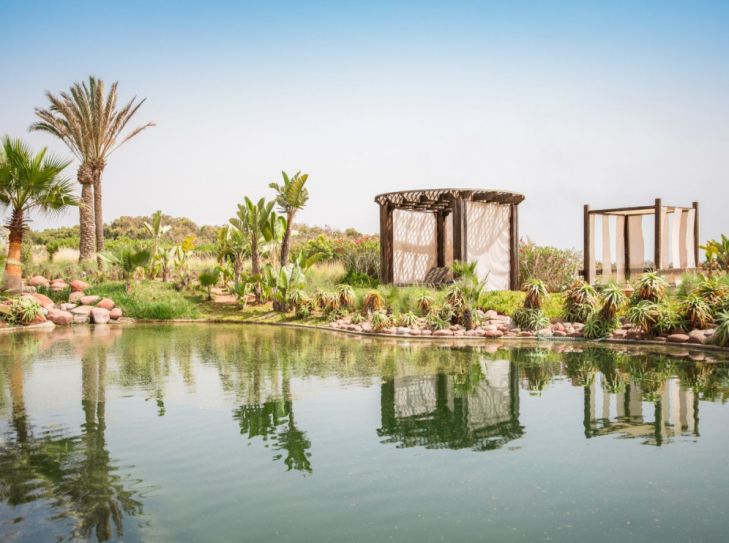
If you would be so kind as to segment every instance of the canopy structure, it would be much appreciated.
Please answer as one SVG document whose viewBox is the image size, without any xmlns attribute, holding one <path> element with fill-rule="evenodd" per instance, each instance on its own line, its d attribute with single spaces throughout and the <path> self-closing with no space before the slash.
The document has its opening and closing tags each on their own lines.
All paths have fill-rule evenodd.
<svg viewBox="0 0 729 543">
<path fill-rule="evenodd" d="M 427 189 L 385 193 L 376 196 L 375 201 L 380 207 L 381 277 L 382 283 L 409 284 L 442 282 L 452 261 L 477 262 L 477 275 L 486 281 L 486 288 L 492 290 L 518 289 L 518 205 L 525 197 L 519 193 L 482 189 Z"/>
<path fill-rule="evenodd" d="M 631 278 L 631 274 L 654 270 L 669 274 L 679 274 L 697 267 L 699 260 L 699 202 L 693 202 L 691 207 L 665 206 L 659 197 L 654 205 L 592 210 L 589 205 L 584 205 L 584 275 L 586 282 L 595 283 L 598 271 L 604 284 L 611 281 L 623 282 Z M 653 261 L 646 260 L 646 245 L 644 230 L 644 217 L 653 217 Z M 595 251 L 596 241 L 596 227 L 600 225 L 602 252 L 600 260 L 596 261 Z"/>
</svg>

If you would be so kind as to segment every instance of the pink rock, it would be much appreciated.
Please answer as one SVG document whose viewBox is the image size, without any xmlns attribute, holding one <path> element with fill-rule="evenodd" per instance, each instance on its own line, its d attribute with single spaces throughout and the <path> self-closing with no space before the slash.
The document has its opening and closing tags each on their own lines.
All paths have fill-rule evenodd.
<svg viewBox="0 0 729 543">
<path fill-rule="evenodd" d="M 420 331 L 420 335 L 423 336 L 430 336 L 432 335 L 432 331 L 427 329 L 424 329 Z"/>
<path fill-rule="evenodd" d="M 55 306 L 55 303 L 48 297 L 42 294 L 38 293 L 34 293 L 31 295 L 44 309 L 49 309 Z"/>
<path fill-rule="evenodd" d="M 503 336 L 504 334 L 502 331 L 498 330 L 488 330 L 484 331 L 483 336 L 489 338 L 498 338 Z"/>
<path fill-rule="evenodd" d="M 66 311 L 59 310 L 55 310 L 50 312 L 48 317 L 54 324 L 59 325 L 69 325 L 73 323 L 73 316 L 70 312 Z"/>
<path fill-rule="evenodd" d="M 27 282 L 28 285 L 35 287 L 48 287 L 50 283 L 45 277 L 38 275 L 30 278 Z"/>
<path fill-rule="evenodd" d="M 518 333 L 519 337 L 534 337 L 534 333 L 530 331 L 522 331 Z"/>
<path fill-rule="evenodd" d="M 71 292 L 69 296 L 69 303 L 76 303 L 76 304 L 80 303 L 81 299 L 84 295 L 83 292 L 75 291 L 77 292 Z"/>
<path fill-rule="evenodd" d="M 443 329 L 441 330 L 437 330 L 432 333 L 432 336 L 437 337 L 453 336 L 454 334 L 452 330 L 447 329 Z"/>
<path fill-rule="evenodd" d="M 95 295 L 90 295 L 88 296 L 82 296 L 80 299 L 81 304 L 84 305 L 94 305 L 100 301 L 100 297 Z"/>
<path fill-rule="evenodd" d="M 90 306 L 78 306 L 78 307 L 71 309 L 70 312 L 74 315 L 81 315 L 88 316 L 90 315 L 93 308 Z"/>
<path fill-rule="evenodd" d="M 70 287 L 72 292 L 82 292 L 89 287 L 88 283 L 85 282 L 77 279 L 76 280 L 72 280 L 70 283 Z"/>
<path fill-rule="evenodd" d="M 120 308 L 116 307 L 110 311 L 110 318 L 113 320 L 117 320 L 122 317 L 122 311 Z M 361 327 L 359 327 L 355 325 L 352 325 L 356 328 L 358 328 L 358 330 L 353 330 L 356 331 L 361 331 Z"/>
<path fill-rule="evenodd" d="M 689 335 L 685 334 L 671 334 L 665 339 L 669 342 L 676 343 L 683 343 L 688 342 L 690 338 Z"/>
<path fill-rule="evenodd" d="M 115 306 L 115 305 L 114 301 L 108 298 L 102 298 L 96 305 L 97 307 L 109 310 L 112 310 Z"/>
<path fill-rule="evenodd" d="M 105 324 L 109 322 L 110 318 L 110 311 L 103 308 L 96 307 L 91 309 L 91 318 L 94 324 Z"/>
<path fill-rule="evenodd" d="M 65 284 L 65 281 L 58 279 L 59 280 L 55 280 L 50 283 L 50 289 L 54 291 L 59 291 L 64 290 L 69 287 L 68 286 L 66 282 Z"/>
<path fill-rule="evenodd" d="M 689 343 L 700 344 L 704 344 L 706 340 L 706 337 L 703 331 L 699 330 L 693 330 L 688 333 L 688 338 Z"/>
<path fill-rule="evenodd" d="M 47 320 L 45 316 L 46 315 L 40 314 L 36 316 L 34 320 L 27 324 L 41 324 L 46 322 Z"/>
<path fill-rule="evenodd" d="M 558 337 L 566 337 L 567 335 L 567 331 L 557 330 L 553 332 L 553 336 Z"/>
</svg>

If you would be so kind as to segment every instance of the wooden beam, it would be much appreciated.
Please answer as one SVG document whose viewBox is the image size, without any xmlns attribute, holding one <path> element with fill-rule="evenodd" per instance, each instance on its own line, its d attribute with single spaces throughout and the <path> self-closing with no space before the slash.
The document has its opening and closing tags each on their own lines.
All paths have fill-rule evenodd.
<svg viewBox="0 0 729 543">
<path fill-rule="evenodd" d="M 510 206 L 510 290 L 520 290 L 519 279 L 519 243 L 518 220 L 518 205 L 513 203 Z"/>
<path fill-rule="evenodd" d="M 662 201 L 660 198 L 656 198 L 654 208 L 655 219 L 654 222 L 654 269 L 658 270 L 662 268 L 662 242 L 663 224 Z"/>
<path fill-rule="evenodd" d="M 435 214 L 436 220 L 436 267 L 445 267 L 446 230 L 445 219 L 446 221 L 446 214 L 442 210 Z"/>
<path fill-rule="evenodd" d="M 591 234 L 590 211 L 590 206 L 586 204 L 584 205 L 583 230 L 583 274 L 584 280 L 588 283 L 592 283 L 594 279 L 593 267 L 594 263 L 591 257 Z"/>
<path fill-rule="evenodd" d="M 624 229 L 623 233 L 624 239 L 624 258 L 625 274 L 626 282 L 630 280 L 631 276 L 631 270 L 630 247 L 630 236 L 629 221 L 627 216 L 624 221 Z"/>
<path fill-rule="evenodd" d="M 700 233 L 699 222 L 699 202 L 693 202 L 692 206 L 695 212 L 694 219 L 694 248 L 695 264 L 696 268 L 700 268 L 700 241 L 699 237 Z"/>
<path fill-rule="evenodd" d="M 453 206 L 453 260 L 467 262 L 467 251 L 466 202 L 461 198 L 455 198 Z"/>
<path fill-rule="evenodd" d="M 392 283 L 394 278 L 393 267 L 393 254 L 394 250 L 393 243 L 393 207 L 389 201 L 385 201 L 380 207 L 380 279 L 382 283 L 388 284 Z"/>
</svg>

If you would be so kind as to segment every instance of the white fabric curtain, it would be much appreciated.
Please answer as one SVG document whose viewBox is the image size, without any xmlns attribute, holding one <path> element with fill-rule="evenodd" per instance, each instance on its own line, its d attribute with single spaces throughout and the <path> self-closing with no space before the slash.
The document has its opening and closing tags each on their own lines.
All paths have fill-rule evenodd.
<svg viewBox="0 0 729 543">
<path fill-rule="evenodd" d="M 686 268 L 691 269 L 696 267 L 694 247 L 695 245 L 694 235 L 695 213 L 695 209 L 685 211 L 686 219 L 685 248 L 686 252 Z"/>
<path fill-rule="evenodd" d="M 661 252 L 661 261 L 658 265 L 660 269 L 664 269 L 668 268 L 669 258 L 669 249 L 670 229 L 668 213 L 666 207 L 662 207 L 661 210 L 662 235 Z"/>
<path fill-rule="evenodd" d="M 508 290 L 510 273 L 510 205 L 480 202 L 467 202 L 466 206 L 467 226 L 467 258 L 469 262 L 477 261 L 477 272 L 480 278 L 486 279 L 486 289 L 491 290 Z"/>
<path fill-rule="evenodd" d="M 420 212 L 404 210 L 393 210 L 393 281 L 397 284 L 403 284 L 414 283 L 422 281 L 429 270 L 436 265 L 437 254 L 436 237 L 436 223 L 435 214 L 427 212 Z"/>
<path fill-rule="evenodd" d="M 616 216 L 616 281 L 619 285 L 625 281 L 625 244 L 624 242 L 625 216 Z"/>
<path fill-rule="evenodd" d="M 681 268 L 681 253 L 680 249 L 681 245 L 682 215 L 682 210 L 677 209 L 673 211 L 672 216 L 671 247 L 671 266 L 674 268 Z"/>
<path fill-rule="evenodd" d="M 630 268 L 634 270 L 642 271 L 645 266 L 645 245 L 643 233 L 643 217 L 639 215 L 628 216 L 629 249 L 630 261 Z"/>
<path fill-rule="evenodd" d="M 688 261 L 687 238 L 688 214 L 682 210 L 678 210 L 680 216 L 678 238 L 678 256 L 679 268 L 684 269 L 687 267 Z"/>
<path fill-rule="evenodd" d="M 589 214 L 589 226 L 590 236 L 589 249 L 589 253 L 587 257 L 589 264 L 590 271 L 589 276 L 584 279 L 591 284 L 595 283 L 595 243 L 596 235 L 595 233 L 596 217 L 594 214 Z"/>
<path fill-rule="evenodd" d="M 444 262 L 446 267 L 450 267 L 453 262 L 453 213 L 449 213 L 445 219 L 445 257 Z"/>
<path fill-rule="evenodd" d="M 612 265 L 610 241 L 610 217 L 607 215 L 602 215 L 602 283 L 609 283 L 612 277 Z"/>
</svg>

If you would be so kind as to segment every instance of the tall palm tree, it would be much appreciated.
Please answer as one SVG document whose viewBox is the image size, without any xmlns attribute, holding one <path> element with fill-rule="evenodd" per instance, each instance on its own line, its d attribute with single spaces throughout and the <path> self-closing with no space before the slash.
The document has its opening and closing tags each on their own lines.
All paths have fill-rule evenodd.
<svg viewBox="0 0 729 543">
<path fill-rule="evenodd" d="M 294 218 L 297 212 L 305 206 L 309 197 L 308 189 L 304 188 L 309 175 L 298 172 L 292 177 L 289 177 L 286 172 L 282 172 L 283 184 L 270 183 L 269 187 L 274 189 L 278 193 L 275 200 L 281 212 L 286 214 L 287 221 L 287 225 L 281 246 L 281 266 L 287 265 L 289 257 L 290 238 L 291 230 Z"/>
<path fill-rule="evenodd" d="M 5 290 L 18 291 L 22 290 L 21 248 L 25 229 L 29 221 L 29 215 L 37 210 L 43 213 L 63 212 L 68 206 L 78 205 L 78 201 L 73 193 L 71 182 L 61 177 L 62 172 L 71 162 L 63 161 L 47 153 L 46 147 L 35 155 L 20 139 L 12 139 L 6 136 L 2 140 L 0 155 L 0 209 L 7 207 L 11 212 L 6 224 L 9 232 L 8 256 L 5 265 L 4 286 Z"/>
<path fill-rule="evenodd" d="M 253 275 L 260 275 L 261 270 L 260 261 L 260 250 L 261 244 L 273 237 L 273 232 L 271 232 L 271 226 L 276 223 L 276 214 L 273 210 L 274 201 L 267 201 L 263 197 L 256 203 L 244 196 L 244 203 L 238 205 L 238 210 L 236 216 L 229 221 L 231 225 L 240 231 L 249 240 L 251 260 L 251 271 Z"/>
<path fill-rule="evenodd" d="M 106 95 L 104 81 L 91 76 L 87 82 L 74 83 L 68 92 L 60 92 L 58 96 L 45 92 L 51 106 L 47 109 L 35 108 L 35 114 L 41 120 L 31 125 L 30 129 L 48 132 L 62 140 L 81 163 L 76 178 L 82 186 L 80 213 L 80 260 L 90 259 L 104 248 L 104 242 L 101 180 L 109 155 L 127 141 L 155 123 L 149 122 L 122 135 L 127 125 L 146 99 L 138 100 L 134 96 L 124 107 L 117 108 L 117 82 L 113 83 Z"/>
</svg>

